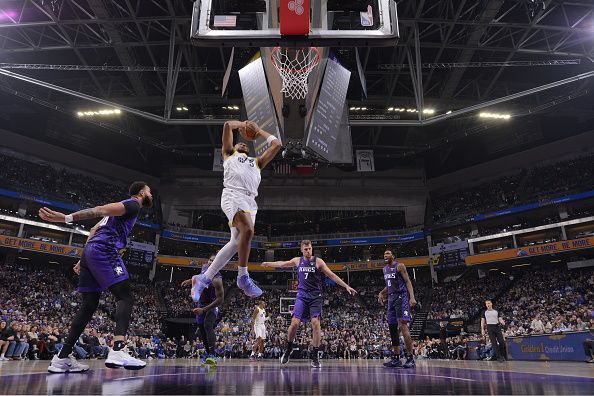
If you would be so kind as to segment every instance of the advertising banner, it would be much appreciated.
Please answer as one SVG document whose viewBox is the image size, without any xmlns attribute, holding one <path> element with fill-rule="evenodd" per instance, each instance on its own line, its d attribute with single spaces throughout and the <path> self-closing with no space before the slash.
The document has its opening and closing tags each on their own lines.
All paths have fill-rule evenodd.
<svg viewBox="0 0 594 396">
<path fill-rule="evenodd" d="M 506 342 L 509 359 L 518 360 L 538 360 L 543 361 L 553 360 L 576 361 L 584 361 L 586 357 L 582 343 L 588 339 L 594 340 L 594 331 L 583 331 L 560 334 L 548 335 L 537 335 L 517 337 L 507 337 Z"/>
<path fill-rule="evenodd" d="M 514 259 L 542 255 L 558 253 L 575 250 L 593 248 L 594 246 L 594 237 L 586 237 L 577 239 L 537 245 L 527 247 L 517 248 L 468 256 L 465 259 L 466 265 L 473 265 L 487 263 L 497 261 Z"/>
<path fill-rule="evenodd" d="M 21 238 L 4 236 L 0 236 L 0 246 L 10 248 L 27 250 L 73 257 L 80 257 L 82 254 L 82 248 L 58 244 L 56 244 Z"/>
</svg>

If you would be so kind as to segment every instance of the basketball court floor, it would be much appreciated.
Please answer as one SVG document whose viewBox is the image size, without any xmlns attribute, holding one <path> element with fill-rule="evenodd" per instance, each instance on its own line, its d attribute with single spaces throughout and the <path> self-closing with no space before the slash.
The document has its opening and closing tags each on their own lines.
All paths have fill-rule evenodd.
<svg viewBox="0 0 594 396">
<path fill-rule="evenodd" d="M 594 394 L 594 364 L 562 362 L 528 362 L 518 361 L 503 363 L 492 362 L 431 360 L 419 361 L 416 370 L 385 369 L 378 360 L 324 361 L 322 369 L 311 369 L 309 361 L 295 360 L 282 368 L 275 359 L 256 362 L 235 359 L 220 362 L 218 368 L 202 368 L 197 360 L 175 359 L 171 360 L 153 360 L 141 371 L 114 370 L 106 368 L 101 360 L 84 361 L 92 366 L 90 372 L 79 374 L 47 374 L 48 361 L 3 362 L 0 366 L 0 394 L 102 394 L 106 395 L 125 394 L 233 394 L 237 395 L 294 394 L 312 395 L 329 394 L 553 394 Z"/>
</svg>

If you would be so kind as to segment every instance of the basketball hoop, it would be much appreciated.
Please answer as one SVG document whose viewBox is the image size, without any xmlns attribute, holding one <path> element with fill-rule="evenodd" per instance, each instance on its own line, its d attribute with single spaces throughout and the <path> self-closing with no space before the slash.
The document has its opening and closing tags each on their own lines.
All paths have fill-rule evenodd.
<svg viewBox="0 0 594 396">
<path fill-rule="evenodd" d="M 318 64 L 320 60 L 320 53 L 317 47 L 298 48 L 288 47 L 274 47 L 271 53 L 271 59 L 275 67 L 278 71 L 282 79 L 282 87 L 281 91 L 288 97 L 292 99 L 303 99 L 306 97 L 308 90 L 307 80 L 310 73 Z"/>
</svg>

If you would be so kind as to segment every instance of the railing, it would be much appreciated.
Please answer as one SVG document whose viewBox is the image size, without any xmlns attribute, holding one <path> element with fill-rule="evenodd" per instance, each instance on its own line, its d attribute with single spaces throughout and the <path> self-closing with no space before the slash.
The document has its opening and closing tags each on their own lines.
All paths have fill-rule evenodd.
<svg viewBox="0 0 594 396">
<path fill-rule="evenodd" d="M 290 241 L 307 239 L 312 240 L 334 239 L 347 238 L 367 237 L 372 236 L 402 235 L 418 232 L 423 230 L 423 226 L 418 226 L 405 229 L 393 230 L 366 231 L 360 232 L 341 233 L 319 234 L 292 235 L 288 235 L 270 238 L 270 242 Z"/>
</svg>

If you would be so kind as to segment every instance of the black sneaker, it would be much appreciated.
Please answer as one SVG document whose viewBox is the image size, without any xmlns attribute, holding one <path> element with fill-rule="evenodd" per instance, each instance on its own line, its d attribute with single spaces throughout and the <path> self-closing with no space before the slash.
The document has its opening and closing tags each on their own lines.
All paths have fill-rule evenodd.
<svg viewBox="0 0 594 396">
<path fill-rule="evenodd" d="M 321 368 L 321 364 L 319 360 L 320 359 L 312 359 L 311 362 L 311 367 L 314 368 Z"/>
<path fill-rule="evenodd" d="M 283 365 L 288 363 L 290 359 L 290 356 L 291 352 L 289 351 L 285 351 L 281 357 L 280 360 L 281 364 L 283 364 Z"/>
<path fill-rule="evenodd" d="M 402 367 L 406 369 L 411 368 L 415 368 L 416 366 L 416 364 L 413 357 L 412 356 L 408 358 L 407 359 L 403 366 Z"/>
<path fill-rule="evenodd" d="M 388 362 L 383 363 L 383 366 L 389 368 L 403 368 L 402 362 L 401 362 L 400 358 L 394 358 Z"/>
</svg>

